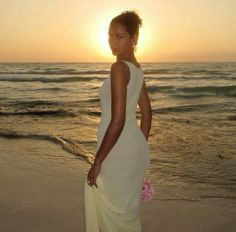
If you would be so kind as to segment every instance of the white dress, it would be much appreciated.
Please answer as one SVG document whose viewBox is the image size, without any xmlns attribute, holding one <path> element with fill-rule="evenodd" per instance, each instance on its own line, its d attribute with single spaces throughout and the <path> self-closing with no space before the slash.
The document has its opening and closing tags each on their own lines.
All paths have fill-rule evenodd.
<svg viewBox="0 0 236 232">
<path fill-rule="evenodd" d="M 149 147 L 145 137 L 140 128 L 136 119 L 136 115 L 137 105 L 143 82 L 143 73 L 142 68 L 138 68 L 132 62 L 121 60 L 128 65 L 130 72 L 130 79 L 127 88 L 126 118 L 125 125 L 117 141 L 105 159 L 103 160 L 101 169 L 96 182 L 98 187 L 87 185 L 87 175 L 84 181 L 85 218 L 86 232 L 138 232 L 142 231 L 140 216 L 140 195 L 145 172 L 150 162 L 149 151 Z M 107 77 L 99 89 L 99 93 L 101 108 L 101 119 L 98 127 L 97 136 L 97 151 L 101 143 L 111 118 L 111 88 L 110 77 Z"/>
</svg>

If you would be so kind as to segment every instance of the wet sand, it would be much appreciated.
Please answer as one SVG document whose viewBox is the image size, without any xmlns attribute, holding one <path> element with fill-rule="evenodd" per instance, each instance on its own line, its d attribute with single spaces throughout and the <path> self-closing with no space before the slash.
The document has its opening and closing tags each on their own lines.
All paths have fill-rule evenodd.
<svg viewBox="0 0 236 232">
<path fill-rule="evenodd" d="M 8 187 L 8 195 L 1 194 L 1 200 L 0 207 L 1 211 L 0 224 L 0 231 L 37 232 L 54 232 L 52 231 L 62 232 L 85 231 L 83 197 L 83 179 L 79 177 L 70 181 L 66 178 L 58 180 L 50 177 L 46 178 L 36 178 L 36 175 L 28 178 L 27 182 L 31 180 L 30 185 L 26 186 L 26 179 L 15 186 Z M 216 207 L 214 201 L 210 202 L 203 202 L 167 201 L 155 200 L 141 204 L 141 219 L 143 227 L 143 232 L 154 232 L 158 231 L 167 232 L 201 232 L 205 231 L 210 232 L 234 232 L 236 227 L 235 218 L 235 212 L 227 210 L 222 207 Z M 22 184 L 25 185 L 22 190 Z"/>
<path fill-rule="evenodd" d="M 78 174 L 78 170 L 80 161 L 57 146 L 52 143 L 43 141 L 33 142 L 34 147 L 30 144 L 30 140 L 0 139 L 0 144 L 2 152 L 1 157 L 0 182 L 1 189 L 0 192 L 0 232 L 55 232 L 73 232 L 78 231 L 85 232 L 84 204 L 83 185 L 85 175 L 89 168 L 89 164 L 84 164 L 84 170 L 80 170 L 84 175 Z M 141 219 L 144 232 L 233 232 L 236 228 L 235 215 L 236 217 L 235 203 L 234 199 L 205 199 L 200 201 L 172 200 L 154 200 L 147 202 L 141 204 Z M 24 157 L 24 149 L 31 149 L 33 155 L 30 160 Z M 49 156 L 53 153 L 60 158 L 56 161 L 61 165 L 52 165 L 55 157 L 50 161 Z M 48 154 L 44 156 L 40 153 L 40 159 L 36 159 L 42 147 L 47 147 Z"/>
</svg>

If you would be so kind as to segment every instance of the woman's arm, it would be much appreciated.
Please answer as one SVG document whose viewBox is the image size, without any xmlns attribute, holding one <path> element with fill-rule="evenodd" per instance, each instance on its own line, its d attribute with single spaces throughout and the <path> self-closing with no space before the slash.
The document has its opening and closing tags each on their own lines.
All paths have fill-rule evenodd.
<svg viewBox="0 0 236 232">
<path fill-rule="evenodd" d="M 152 110 L 150 101 L 147 90 L 145 82 L 145 80 L 144 79 L 141 91 L 138 102 L 139 107 L 141 111 L 141 120 L 140 127 L 146 139 L 147 141 L 148 139 L 151 128 L 152 116 Z"/>
<path fill-rule="evenodd" d="M 119 61 L 111 65 L 111 120 L 104 135 L 102 142 L 96 154 L 95 161 L 94 163 L 99 163 L 101 164 L 117 141 L 123 129 L 125 123 L 126 109 L 127 86 L 130 76 L 129 78 L 130 73 L 129 69 L 125 63 Z"/>
</svg>

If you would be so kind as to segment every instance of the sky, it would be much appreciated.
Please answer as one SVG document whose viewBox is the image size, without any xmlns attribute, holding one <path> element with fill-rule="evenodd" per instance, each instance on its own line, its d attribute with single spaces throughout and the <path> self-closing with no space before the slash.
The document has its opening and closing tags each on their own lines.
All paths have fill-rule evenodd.
<svg viewBox="0 0 236 232">
<path fill-rule="evenodd" d="M 85 0 L 0 0 L 0 62 L 111 62 L 116 60 L 109 47 L 107 34 L 109 24 L 112 18 L 127 10 L 133 10 L 142 18 L 143 22 L 140 32 L 137 48 L 135 55 L 140 62 L 227 62 L 236 61 L 236 0 L 139 0 L 101 0 L 97 1 Z"/>
</svg>

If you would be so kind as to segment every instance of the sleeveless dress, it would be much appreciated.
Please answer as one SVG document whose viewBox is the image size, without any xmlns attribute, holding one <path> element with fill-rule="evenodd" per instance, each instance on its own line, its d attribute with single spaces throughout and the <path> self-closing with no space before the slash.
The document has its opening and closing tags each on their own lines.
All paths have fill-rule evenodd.
<svg viewBox="0 0 236 232">
<path fill-rule="evenodd" d="M 87 185 L 87 175 L 84 181 L 85 224 L 86 226 L 86 232 L 142 232 L 140 216 L 140 206 L 141 202 L 140 198 L 141 190 L 145 172 L 150 162 L 148 143 L 137 122 L 136 115 L 137 105 L 143 82 L 143 72 L 141 67 L 139 68 L 129 61 L 121 60 L 128 65 L 130 72 L 130 78 L 127 87 L 126 115 L 125 124 L 121 133 L 117 141 L 108 154 L 102 163 L 101 170 L 96 181 L 98 187 Z M 110 77 L 108 77 L 99 88 L 99 92 L 101 111 L 101 119 L 98 126 L 97 135 L 97 143 L 96 152 L 98 149 L 111 119 L 111 86 Z"/>
</svg>

